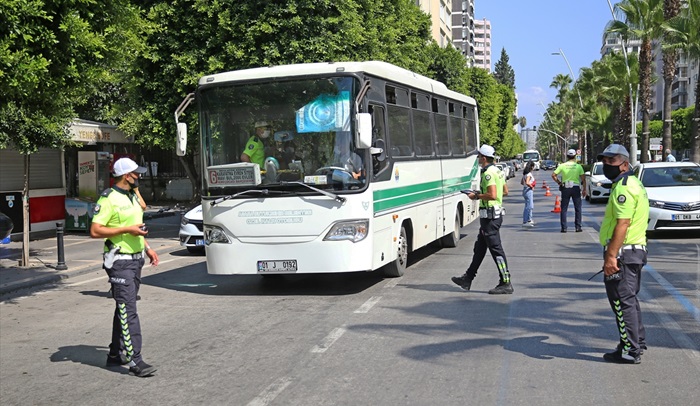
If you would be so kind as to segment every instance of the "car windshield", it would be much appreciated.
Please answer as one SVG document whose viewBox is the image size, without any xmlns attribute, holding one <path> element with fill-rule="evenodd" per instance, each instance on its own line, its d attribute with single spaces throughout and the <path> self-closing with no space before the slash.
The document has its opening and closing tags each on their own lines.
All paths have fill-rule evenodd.
<svg viewBox="0 0 700 406">
<path fill-rule="evenodd" d="M 645 187 L 659 187 L 682 186 L 700 186 L 700 167 L 690 166 L 679 166 L 677 167 L 669 167 L 647 168 L 642 170 L 640 179 Z"/>
</svg>

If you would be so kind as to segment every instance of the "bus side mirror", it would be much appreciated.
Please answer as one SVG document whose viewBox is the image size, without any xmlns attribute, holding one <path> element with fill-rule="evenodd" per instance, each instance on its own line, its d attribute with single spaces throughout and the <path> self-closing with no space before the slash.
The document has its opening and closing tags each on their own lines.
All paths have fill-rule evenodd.
<svg viewBox="0 0 700 406">
<path fill-rule="evenodd" d="M 186 152 L 187 142 L 187 123 L 177 123 L 177 127 L 176 150 L 176 156 L 185 156 Z"/>
<path fill-rule="evenodd" d="M 370 113 L 358 113 L 356 116 L 356 131 L 357 129 L 356 144 L 357 148 L 368 148 L 371 146 L 372 138 L 372 117 Z"/>
</svg>

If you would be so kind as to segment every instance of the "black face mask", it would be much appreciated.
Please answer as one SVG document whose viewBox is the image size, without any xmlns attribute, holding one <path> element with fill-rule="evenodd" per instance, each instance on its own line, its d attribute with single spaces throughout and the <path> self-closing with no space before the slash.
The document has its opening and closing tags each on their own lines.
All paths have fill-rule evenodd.
<svg viewBox="0 0 700 406">
<path fill-rule="evenodd" d="M 138 188 L 138 178 L 134 179 L 132 177 L 133 183 L 127 181 L 127 182 L 129 185 L 131 190 Z"/>
<path fill-rule="evenodd" d="M 616 166 L 614 165 L 603 164 L 603 173 L 606 178 L 612 181 L 614 180 L 622 173 L 620 169 L 621 164 Z"/>
</svg>

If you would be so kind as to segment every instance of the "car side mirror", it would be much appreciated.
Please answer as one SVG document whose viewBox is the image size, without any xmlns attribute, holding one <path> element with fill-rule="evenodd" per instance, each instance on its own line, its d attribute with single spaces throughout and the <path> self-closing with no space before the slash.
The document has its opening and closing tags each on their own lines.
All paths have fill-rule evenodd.
<svg viewBox="0 0 700 406">
<path fill-rule="evenodd" d="M 587 171 L 583 174 L 586 176 L 590 176 L 591 174 L 591 172 L 589 171 Z"/>
</svg>

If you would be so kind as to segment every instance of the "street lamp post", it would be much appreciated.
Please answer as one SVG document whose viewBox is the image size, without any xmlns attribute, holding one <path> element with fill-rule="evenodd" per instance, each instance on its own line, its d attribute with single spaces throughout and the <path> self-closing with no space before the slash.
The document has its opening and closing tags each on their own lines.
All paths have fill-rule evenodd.
<svg viewBox="0 0 700 406">
<path fill-rule="evenodd" d="M 632 88 L 630 67 L 629 67 L 626 43 L 625 39 L 620 34 L 622 49 L 629 81 L 629 89 L 631 105 L 630 108 L 632 117 L 631 118 L 630 150 L 630 162 L 633 166 L 637 164 L 637 133 L 636 126 L 638 105 L 639 83 L 637 86 L 637 92 L 633 94 L 633 88 Z M 612 16 L 613 20 L 617 21 L 612 4 L 611 4 L 610 0 L 607 0 Z"/>
<path fill-rule="evenodd" d="M 572 76 L 572 80 L 576 83 L 577 79 L 567 58 L 563 50 L 560 47 L 558 52 L 553 52 L 552 55 L 561 55 L 564 59 L 567 66 Z M 587 132 L 584 127 L 584 132 L 583 136 L 584 140 L 583 145 L 583 162 L 587 164 Z M 577 87 L 576 89 L 581 109 L 583 113 L 583 104 L 581 94 Z M 579 142 L 579 148 L 581 145 Z"/>
<path fill-rule="evenodd" d="M 567 140 L 555 132 L 547 129 L 542 128 L 541 124 L 537 129 L 538 133 L 540 130 L 553 134 L 563 141 L 564 147 L 561 151 L 562 155 L 562 162 L 563 162 L 567 161 L 564 159 L 567 145 L 566 146 Z"/>
</svg>

